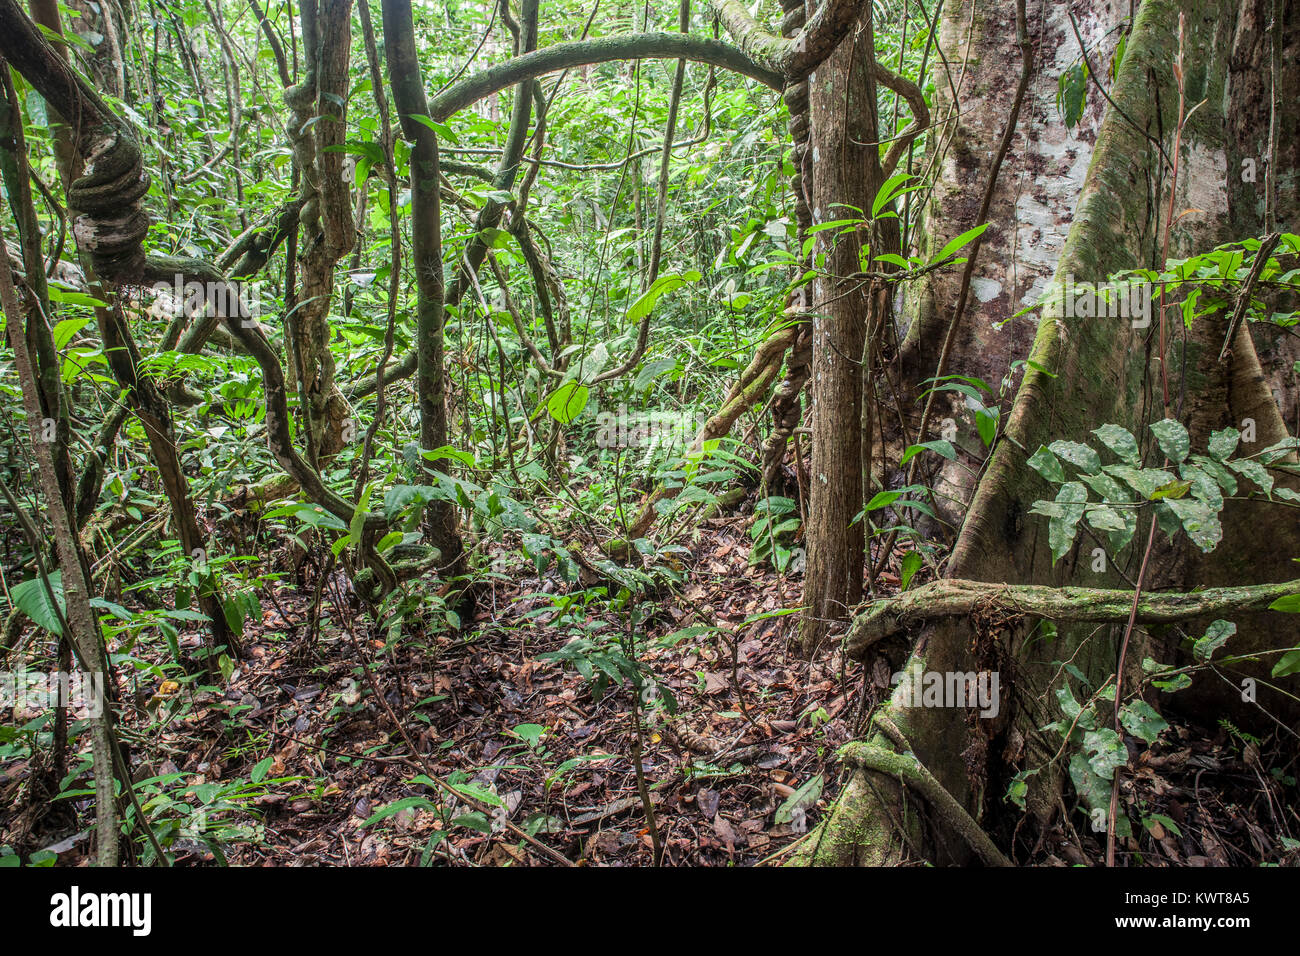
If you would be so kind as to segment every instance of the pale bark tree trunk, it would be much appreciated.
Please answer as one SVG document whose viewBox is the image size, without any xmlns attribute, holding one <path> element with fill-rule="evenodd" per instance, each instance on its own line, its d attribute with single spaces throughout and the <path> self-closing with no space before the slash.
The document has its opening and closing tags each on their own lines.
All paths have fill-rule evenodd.
<svg viewBox="0 0 1300 956">
<path fill-rule="evenodd" d="M 1087 91 L 1086 105 L 1074 128 L 1068 128 L 1057 105 L 1060 75 L 1083 59 L 1070 19 L 1072 15 L 1101 83 L 1111 83 L 1109 71 L 1129 10 L 1129 3 L 1103 0 L 1087 4 L 1030 3 L 1028 11 L 1035 64 L 1013 138 L 998 175 L 964 314 L 955 318 L 963 273 L 960 266 L 931 273 L 905 291 L 910 320 L 902 345 L 900 394 L 913 394 L 920 383 L 934 375 L 950 324 L 957 322 L 947 373 L 978 377 L 996 389 L 1032 347 L 1037 315 L 1013 317 L 1045 292 L 1067 237 L 1105 107 L 1105 98 L 1092 86 Z M 960 0 L 944 4 L 938 27 L 938 49 L 933 68 L 935 130 L 928 155 L 913 165 L 920 172 L 933 165 L 935 180 L 915 243 L 923 255 L 933 255 L 953 238 L 979 225 L 978 211 L 1016 91 L 1016 77 L 1008 64 L 1019 63 L 1015 3 Z M 961 463 L 943 463 L 932 479 L 940 514 L 956 527 L 973 493 L 976 470 L 969 466 L 986 455 L 971 412 L 956 393 L 940 394 L 925 436 L 910 435 L 913 442 L 955 437 Z M 900 410 L 914 430 L 918 423 L 920 406 L 907 403 Z"/>
</svg>

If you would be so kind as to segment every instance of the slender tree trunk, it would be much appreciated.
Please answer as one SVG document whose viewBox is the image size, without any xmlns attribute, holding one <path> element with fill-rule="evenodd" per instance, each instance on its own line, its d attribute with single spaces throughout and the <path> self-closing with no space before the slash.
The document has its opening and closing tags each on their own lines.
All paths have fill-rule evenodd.
<svg viewBox="0 0 1300 956">
<path fill-rule="evenodd" d="M 382 9 L 390 82 L 405 137 L 411 142 L 412 212 L 412 259 L 417 279 L 417 393 L 419 402 L 421 447 L 430 451 L 447 445 L 449 433 L 444 368 L 445 289 L 442 262 L 441 216 L 439 184 L 439 146 L 435 130 L 415 118 L 429 116 L 414 40 L 410 0 L 385 0 Z M 450 577 L 464 573 L 466 565 L 453 504 L 446 501 L 431 502 L 427 514 L 433 546 L 441 551 L 440 565 Z"/>
<path fill-rule="evenodd" d="M 61 568 L 67 634 L 84 669 L 100 678 L 102 689 L 107 687 L 106 655 L 96 618 L 90 605 L 89 585 L 84 572 L 85 564 L 59 480 L 60 469 L 53 459 L 54 442 L 42 441 L 39 425 L 43 417 L 38 383 L 24 328 L 23 317 L 6 251 L 0 264 L 0 305 L 12 330 L 11 339 L 33 446 L 38 464 L 38 480 L 44 493 L 46 513 L 52 525 Z M 92 753 L 95 790 L 98 866 L 115 866 L 118 862 L 120 834 L 113 771 L 111 716 L 106 693 L 99 699 L 99 713 L 91 715 Z"/>
<path fill-rule="evenodd" d="M 864 506 L 860 422 L 862 412 L 864 348 L 874 316 L 869 286 L 850 276 L 863 270 L 863 252 L 871 247 L 869 223 L 849 228 L 839 227 L 818 232 L 813 260 L 819 274 L 812 287 L 812 452 L 807 536 L 808 548 L 801 641 L 806 653 L 819 647 L 833 622 L 843 621 L 861 596 L 865 548 L 862 522 L 854 520 Z M 811 211 L 814 223 L 863 218 L 883 179 L 877 146 L 876 90 L 871 67 L 873 37 L 870 8 L 865 6 L 849 35 L 809 77 L 812 155 Z"/>
</svg>

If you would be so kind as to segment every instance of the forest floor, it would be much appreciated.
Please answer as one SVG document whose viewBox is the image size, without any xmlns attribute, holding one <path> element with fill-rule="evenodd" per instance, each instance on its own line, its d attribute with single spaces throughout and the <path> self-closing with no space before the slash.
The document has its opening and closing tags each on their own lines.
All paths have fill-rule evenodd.
<svg viewBox="0 0 1300 956">
<path fill-rule="evenodd" d="M 137 747 L 137 783 L 160 776 L 147 812 L 154 822 L 176 820 L 171 849 L 182 866 L 218 862 L 212 844 L 231 865 L 509 865 L 542 861 L 512 833 L 493 833 L 490 818 L 420 782 L 422 773 L 448 779 L 504 805 L 495 811 L 572 861 L 601 865 L 648 865 L 654 854 L 633 766 L 634 726 L 629 690 L 613 689 L 599 700 L 574 668 L 537 656 L 558 650 L 586 626 L 620 627 L 614 615 L 560 619 L 549 596 L 567 587 L 556 577 L 516 563 L 483 594 L 474 625 L 419 649 L 405 643 L 391 654 L 339 574 L 326 594 L 343 595 L 343 607 L 326 599 L 313 653 L 301 653 L 314 593 L 283 587 L 262 596 L 263 620 L 245 627 L 246 658 L 217 692 L 136 678 L 122 731 Z M 801 581 L 750 564 L 746 517 L 711 519 L 683 565 L 685 583 L 656 602 L 647 627 L 646 662 L 678 704 L 676 717 L 647 713 L 642 764 L 667 865 L 749 865 L 777 861 L 815 823 L 839 788 L 836 748 L 862 731 L 865 717 L 888 690 L 889 669 L 882 660 L 866 670 L 830 652 L 805 661 L 790 644 L 797 618 L 779 613 L 797 605 Z M 1131 763 L 1120 792 L 1137 834 L 1119 845 L 1126 862 L 1151 865 L 1248 865 L 1296 861 L 1300 844 L 1285 836 L 1299 831 L 1282 790 L 1294 789 L 1295 753 L 1224 727 L 1199 728 L 1173 723 L 1150 750 L 1130 739 Z M 1096 864 L 1105 858 L 1104 837 L 1073 812 L 1036 834 L 1018 833 L 1016 861 L 1044 865 Z M 63 865 L 81 862 L 87 843 L 59 830 L 56 813 L 26 833 L 28 847 L 56 845 Z M 15 806 L 25 767 L 0 767 L 0 806 Z M 656 640 L 703 622 L 719 631 L 664 646 Z M 386 700 L 377 702 L 357 657 L 377 662 L 373 679 Z M 0 812 L 0 844 L 24 825 Z M 392 724 L 400 714 L 415 752 Z M 201 816 L 173 811 L 204 804 Z M 885 571 L 882 584 L 897 587 L 897 577 Z M 198 645 L 197 629 L 181 642 Z"/>
<path fill-rule="evenodd" d="M 574 622 L 559 620 L 547 593 L 565 588 L 552 573 L 541 578 L 516 565 L 518 575 L 484 592 L 473 629 L 440 641 L 430 661 L 385 659 L 374 676 L 396 712 L 405 711 L 414 744 L 428 764 L 415 760 L 355 672 L 355 647 L 334 621 L 325 625 L 319 647 L 322 663 L 309 668 L 293 664 L 288 643 L 250 642 L 255 664 L 234 679 L 226 696 L 252 706 L 244 720 L 287 735 L 274 742 L 272 776 L 303 774 L 326 786 L 318 796 L 275 796 L 262 845 L 246 845 L 231 863 L 409 865 L 422 861 L 432 833 L 446 825 L 447 813 L 412 807 L 367 828 L 362 825 L 376 812 L 408 796 L 438 797 L 413 779 L 428 767 L 444 778 L 457 774 L 500 797 L 511 820 L 574 861 L 645 866 L 653 854 L 632 760 L 634 724 L 627 687 L 595 700 L 590 685 L 573 668 L 537 656 L 558 650 L 574 637 Z M 745 519 L 715 519 L 681 594 L 666 597 L 647 624 L 647 663 L 678 704 L 671 728 L 653 710 L 646 715 L 643 767 L 668 865 L 751 865 L 778 851 L 815 823 L 819 804 L 834 793 L 834 751 L 851 736 L 858 694 L 846 693 L 836 656 L 810 663 L 789 652 L 789 637 L 797 618 L 777 615 L 736 631 L 737 641 L 688 638 L 671 647 L 656 647 L 656 639 L 707 619 L 723 631 L 783 606 L 776 573 L 749 567 Z M 433 853 L 435 861 L 505 864 L 525 860 L 519 841 L 455 825 Z M 192 727 L 198 737 L 219 737 L 224 715 L 215 710 Z M 286 612 L 305 621 L 309 594 L 279 598 Z M 802 787 L 807 798 L 786 822 L 774 823 L 779 808 Z M 262 634 L 284 633 L 284 623 L 270 610 Z M 378 653 L 384 642 L 366 634 L 367 653 Z M 201 755 L 211 773 L 219 743 Z M 797 601 L 798 584 L 783 584 L 790 605 Z M 621 626 L 612 614 L 604 622 L 610 631 Z M 378 761 L 362 761 L 361 754 L 385 755 Z"/>
</svg>

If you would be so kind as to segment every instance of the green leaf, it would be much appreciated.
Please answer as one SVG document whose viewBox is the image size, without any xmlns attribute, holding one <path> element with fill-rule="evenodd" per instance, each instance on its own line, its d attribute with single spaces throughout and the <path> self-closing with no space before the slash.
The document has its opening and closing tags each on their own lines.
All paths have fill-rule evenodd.
<svg viewBox="0 0 1300 956">
<path fill-rule="evenodd" d="M 1196 659 L 1202 661 L 1209 661 L 1217 650 L 1231 637 L 1236 633 L 1237 627 L 1235 623 L 1224 620 L 1217 619 L 1209 627 L 1205 635 L 1195 641 L 1193 648 L 1193 652 Z"/>
<path fill-rule="evenodd" d="M 1174 693 L 1192 685 L 1192 679 L 1185 673 L 1179 673 L 1167 680 L 1153 680 L 1153 685 L 1165 693 Z"/>
<path fill-rule="evenodd" d="M 476 465 L 475 457 L 469 452 L 458 450 L 448 444 L 432 450 L 421 450 L 420 455 L 427 460 L 434 461 L 450 459 L 472 468 Z"/>
<path fill-rule="evenodd" d="M 988 227 L 989 223 L 984 223 L 966 231 L 949 241 L 942 249 L 937 256 L 933 257 L 932 262 L 942 262 L 982 235 Z"/>
<path fill-rule="evenodd" d="M 292 517 L 313 528 L 325 527 L 334 530 L 343 531 L 347 530 L 347 526 L 336 516 L 326 511 L 320 505 L 304 502 L 298 502 L 271 510 L 263 516 L 268 519 L 279 517 Z"/>
<path fill-rule="evenodd" d="M 885 507 L 902 497 L 903 492 L 899 491 L 882 491 L 875 494 L 865 507 L 864 511 L 868 513 Z"/>
<path fill-rule="evenodd" d="M 459 144 L 459 140 L 450 127 L 445 124 L 432 119 L 429 115 L 425 114 L 413 113 L 415 114 L 408 114 L 409 118 L 432 130 L 438 135 L 448 140 L 454 144 Z"/>
<path fill-rule="evenodd" d="M 903 558 L 901 563 L 900 586 L 900 591 L 906 591 L 915 575 L 923 564 L 923 558 L 919 551 L 910 551 Z"/>
<path fill-rule="evenodd" d="M 1193 455 L 1191 460 L 1203 471 L 1209 475 L 1216 481 L 1227 495 L 1237 495 L 1238 483 L 1232 472 L 1221 463 L 1205 456 Z"/>
<path fill-rule="evenodd" d="M 1175 836 L 1181 836 L 1182 832 L 1177 823 L 1167 816 L 1162 814 L 1154 813 L 1142 820 L 1145 829 L 1150 830 L 1155 823 L 1159 823 L 1163 828 L 1171 833 Z"/>
<path fill-rule="evenodd" d="M 1127 528 L 1127 524 L 1119 512 L 1105 505 L 1095 505 L 1088 508 L 1086 514 L 1086 519 L 1090 527 L 1103 532 L 1124 532 Z"/>
<path fill-rule="evenodd" d="M 1104 471 L 1121 479 L 1136 491 L 1145 500 L 1149 500 L 1163 487 L 1175 480 L 1175 476 L 1169 472 L 1161 469 L 1140 469 L 1125 465 L 1106 465 Z"/>
<path fill-rule="evenodd" d="M 378 541 L 375 547 L 376 552 L 382 555 L 395 546 L 403 541 L 405 537 L 404 533 L 400 531 L 393 531 L 388 533 Z"/>
<path fill-rule="evenodd" d="M 1135 437 L 1126 429 L 1120 426 L 1112 424 L 1105 424 L 1091 432 L 1110 450 L 1125 463 L 1136 467 L 1140 461 L 1140 451 Z"/>
<path fill-rule="evenodd" d="M 49 575 L 49 581 L 58 603 L 58 611 L 50 600 L 44 584 L 39 577 L 24 581 L 12 587 L 11 594 L 14 606 L 40 627 L 55 635 L 62 635 L 58 612 L 64 610 L 64 602 L 60 570 L 56 570 Z"/>
<path fill-rule="evenodd" d="M 1263 490 L 1266 495 L 1273 491 L 1274 479 L 1259 462 L 1247 459 L 1241 459 L 1227 462 L 1227 466 L 1242 475 L 1248 478 Z"/>
<path fill-rule="evenodd" d="M 1192 487 L 1192 481 L 1173 480 L 1161 486 L 1151 493 L 1149 500 L 1155 501 L 1184 498 Z"/>
<path fill-rule="evenodd" d="M 1147 703 L 1139 699 L 1121 709 L 1120 716 L 1121 723 L 1130 734 L 1143 740 L 1149 745 L 1154 744 L 1160 733 L 1168 728 L 1169 724 Z M 1123 760 L 1128 760 L 1126 751 Z"/>
<path fill-rule="evenodd" d="M 1093 771 L 1089 761 L 1083 753 L 1076 752 L 1071 758 L 1069 766 L 1070 775 L 1080 800 L 1088 807 L 1094 809 L 1108 807 L 1111 788 L 1110 782 Z"/>
<path fill-rule="evenodd" d="M 61 288 L 57 283 L 50 283 L 48 290 L 48 297 L 52 303 L 79 306 L 90 308 L 101 307 L 107 307 L 108 303 L 82 292 Z"/>
<path fill-rule="evenodd" d="M 384 503 L 384 513 L 386 520 L 391 521 L 399 514 L 413 506 L 421 506 L 431 501 L 446 498 L 441 489 L 424 485 L 395 485 L 386 492 Z"/>
<path fill-rule="evenodd" d="M 711 633 L 717 629 L 709 625 L 699 624 L 693 624 L 657 639 L 656 643 L 663 647 L 672 647 L 684 640 Z"/>
<path fill-rule="evenodd" d="M 586 386 L 572 381 L 562 385 L 553 392 L 547 402 L 547 411 L 555 421 L 561 424 L 569 424 L 585 409 L 591 390 Z"/>
<path fill-rule="evenodd" d="M 789 824 L 792 820 L 796 811 L 812 805 L 820 796 L 824 787 L 824 779 L 821 774 L 817 774 L 800 787 L 786 799 L 776 813 L 774 822 L 779 825 Z"/>
<path fill-rule="evenodd" d="M 1287 613 L 1300 613 L 1300 594 L 1294 595 L 1287 595 L 1276 600 L 1269 605 L 1269 609 Z"/>
<path fill-rule="evenodd" d="M 1183 478 L 1191 483 L 1191 490 L 1195 497 L 1203 502 L 1214 511 L 1220 511 L 1224 505 L 1224 499 L 1218 482 L 1201 468 L 1193 464 L 1182 464 L 1180 468 L 1180 474 Z"/>
<path fill-rule="evenodd" d="M 367 828 L 406 809 L 421 809 L 438 810 L 437 805 L 424 797 L 406 797 L 388 805 L 374 814 L 361 824 L 361 828 Z"/>
<path fill-rule="evenodd" d="M 1053 563 L 1061 558 L 1073 545 L 1077 524 L 1084 514 L 1088 491 L 1080 482 L 1068 482 L 1063 485 L 1058 493 L 1055 503 L 1061 507 L 1061 515 L 1049 518 L 1049 544 L 1053 557 Z"/>
<path fill-rule="evenodd" d="M 1230 427 L 1222 430 L 1213 432 L 1209 441 L 1207 450 L 1209 455 L 1218 462 L 1225 462 L 1233 453 L 1239 444 L 1241 433 L 1236 429 Z"/>
<path fill-rule="evenodd" d="M 505 230 L 489 226 L 480 230 L 479 237 L 488 248 L 498 250 L 507 248 L 513 240 L 512 234 Z"/>
<path fill-rule="evenodd" d="M 1183 462 L 1187 457 L 1190 451 L 1190 438 L 1186 429 L 1180 422 L 1172 419 L 1165 419 L 1150 426 L 1151 430 L 1155 435 L 1160 446 L 1166 457 L 1176 464 Z"/>
<path fill-rule="evenodd" d="M 1283 677 L 1300 672 L 1300 648 L 1296 648 L 1285 654 L 1272 669 L 1271 673 L 1273 677 Z"/>
<path fill-rule="evenodd" d="M 907 173 L 896 173 L 887 179 L 881 186 L 872 204 L 871 213 L 871 219 L 879 218 L 882 210 L 894 199 L 906 193 L 923 187 L 924 183 L 906 188 L 900 188 L 911 176 Z"/>
<path fill-rule="evenodd" d="M 997 409 L 976 412 L 976 428 L 985 447 L 991 446 L 996 435 L 998 424 Z"/>
<path fill-rule="evenodd" d="M 665 358 L 647 362 L 640 370 L 634 380 L 633 386 L 635 390 L 640 391 L 649 387 L 656 378 L 668 371 L 676 369 L 679 364 L 678 360 Z"/>
<path fill-rule="evenodd" d="M 1084 750 L 1089 754 L 1088 763 L 1093 772 L 1105 780 L 1112 779 L 1114 770 L 1125 765 L 1128 760 L 1128 751 L 1119 735 L 1110 727 L 1102 727 L 1084 734 Z"/>
<path fill-rule="evenodd" d="M 52 335 L 55 348 L 61 350 L 68 344 L 76 333 L 92 320 L 88 318 L 69 318 L 58 322 L 52 331 Z M 56 287 L 50 286 L 51 299 L 54 300 L 53 293 Z"/>
<path fill-rule="evenodd" d="M 952 443 L 944 440 L 933 440 L 910 446 L 906 449 L 899 463 L 899 468 L 906 464 L 912 457 L 926 450 L 932 451 L 948 460 L 956 460 L 956 451 Z"/>
<path fill-rule="evenodd" d="M 1067 128 L 1073 128 L 1080 121 L 1086 103 L 1087 91 L 1087 66 L 1082 63 L 1077 63 L 1062 73 L 1058 81 L 1057 108 Z"/>
<path fill-rule="evenodd" d="M 652 312 L 660 297 L 687 284 L 699 281 L 702 276 L 698 271 L 692 270 L 681 274 L 670 274 L 659 277 L 630 307 L 627 314 L 628 321 L 638 323 Z"/>
<path fill-rule="evenodd" d="M 1095 473 L 1101 469 L 1101 460 L 1095 450 L 1084 444 L 1069 441 L 1059 440 L 1048 446 L 1051 452 L 1083 471 L 1087 473 Z"/>
<path fill-rule="evenodd" d="M 1067 477 L 1059 459 L 1045 446 L 1040 445 L 1038 449 L 1027 461 L 1028 465 L 1038 472 L 1042 477 L 1051 482 L 1059 484 L 1065 482 Z"/>
<path fill-rule="evenodd" d="M 463 795 L 487 804 L 493 807 L 504 807 L 505 805 L 501 798 L 494 792 L 482 784 L 474 783 L 464 783 L 460 784 L 449 784 L 452 788 Z"/>
<path fill-rule="evenodd" d="M 1300 448 L 1300 438 L 1292 437 L 1287 437 L 1260 452 L 1258 456 L 1260 461 L 1265 465 L 1273 465 L 1283 460 L 1292 454 L 1296 449 Z"/>
<path fill-rule="evenodd" d="M 1222 538 L 1222 527 L 1217 513 L 1202 501 L 1195 499 L 1166 499 L 1164 504 L 1175 513 L 1191 540 L 1205 553 L 1212 551 Z"/>
<path fill-rule="evenodd" d="M 487 834 L 492 832 L 491 822 L 486 815 L 477 810 L 457 816 L 451 821 L 452 825 L 461 826 Z"/>
</svg>

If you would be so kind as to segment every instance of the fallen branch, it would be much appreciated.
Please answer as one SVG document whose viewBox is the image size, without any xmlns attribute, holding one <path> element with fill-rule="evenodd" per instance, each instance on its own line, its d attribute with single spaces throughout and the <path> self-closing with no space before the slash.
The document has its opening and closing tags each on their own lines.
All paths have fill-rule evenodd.
<svg viewBox="0 0 1300 956">
<path fill-rule="evenodd" d="M 873 644 L 930 619 L 970 615 L 976 609 L 993 609 L 1039 619 L 1074 622 L 1121 623 L 1127 621 L 1134 604 L 1132 590 L 1015 585 L 946 578 L 871 605 L 854 619 L 843 640 L 847 655 L 860 659 Z M 1266 610 L 1276 599 L 1300 593 L 1300 579 L 1283 583 L 1236 587 L 1213 588 L 1187 593 L 1144 593 L 1137 604 L 1136 622 L 1143 624 L 1170 623 L 1230 610 L 1243 611 Z"/>
</svg>

